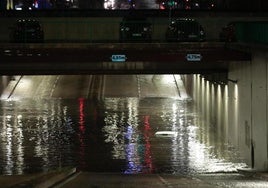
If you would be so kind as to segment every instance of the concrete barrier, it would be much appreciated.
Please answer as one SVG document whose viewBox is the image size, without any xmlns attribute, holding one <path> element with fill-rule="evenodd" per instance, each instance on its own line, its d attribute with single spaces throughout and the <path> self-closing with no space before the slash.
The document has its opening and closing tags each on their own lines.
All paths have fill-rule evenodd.
<svg viewBox="0 0 268 188">
<path fill-rule="evenodd" d="M 55 186 L 61 182 L 67 179 L 73 175 L 77 172 L 76 168 L 66 167 L 67 168 L 57 169 L 58 170 L 42 173 L 29 175 L 15 176 L 9 176 L 6 178 L 10 181 L 5 183 L 4 178 L 0 179 L 0 183 L 3 182 L 2 186 L 8 188 L 27 187 L 42 188 L 46 188 Z"/>
</svg>

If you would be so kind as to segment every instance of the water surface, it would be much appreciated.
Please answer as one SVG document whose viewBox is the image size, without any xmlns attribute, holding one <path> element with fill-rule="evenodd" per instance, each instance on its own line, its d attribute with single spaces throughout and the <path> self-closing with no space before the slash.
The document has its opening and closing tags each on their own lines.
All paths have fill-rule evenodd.
<svg viewBox="0 0 268 188">
<path fill-rule="evenodd" d="M 102 101 L 88 100 L 83 98 L 66 100 L 57 99 L 39 100 L 26 99 L 19 101 L 1 101 L 0 126 L 1 141 L 0 146 L 0 173 L 5 175 L 30 173 L 50 170 L 66 166 L 75 166 L 79 169 L 92 172 L 116 172 L 128 174 L 143 173 L 161 173 L 186 174 L 225 172 L 235 172 L 237 168 L 245 165 L 239 157 L 233 147 L 220 138 L 210 122 L 204 122 L 202 117 L 197 113 L 191 100 L 181 100 L 169 98 L 134 98 L 106 98 Z M 161 131 L 170 131 L 171 135 L 155 135 Z"/>
</svg>

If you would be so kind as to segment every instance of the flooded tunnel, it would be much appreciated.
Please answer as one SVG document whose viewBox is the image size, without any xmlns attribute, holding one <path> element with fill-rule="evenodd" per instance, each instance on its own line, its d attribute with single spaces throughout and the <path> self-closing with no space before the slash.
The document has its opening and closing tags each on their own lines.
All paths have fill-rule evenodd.
<svg viewBox="0 0 268 188">
<path fill-rule="evenodd" d="M 229 186 L 238 187 L 242 184 L 246 186 L 259 185 L 264 186 L 265 182 L 247 175 L 240 174 L 241 170 L 251 168 L 251 163 L 241 155 L 241 151 L 234 141 L 239 141 L 238 136 L 242 132 L 236 124 L 229 124 L 233 121 L 238 121 L 237 115 L 239 103 L 238 87 L 236 82 L 223 82 L 208 80 L 206 76 L 198 74 L 174 75 L 143 75 L 64 75 L 14 76 L 1 94 L 1 116 L 0 128 L 1 132 L 0 159 L 2 165 L 0 169 L 2 175 L 22 175 L 49 171 L 70 166 L 74 166 L 82 172 L 123 174 L 128 175 L 150 174 L 163 176 L 165 174 L 198 178 L 216 186 L 228 187 Z M 250 185 L 244 180 L 251 181 Z"/>
<path fill-rule="evenodd" d="M 230 132 L 239 130 L 229 130 L 228 123 L 228 115 L 227 111 L 231 111 L 227 95 L 227 86 L 208 82 L 200 75 L 108 75 L 72 76 L 17 76 L 9 84 L 2 94 L 2 121 L 1 125 L 2 139 L 2 165 L 2 174 L 18 174 L 30 171 L 42 171 L 57 167 L 61 165 L 66 166 L 70 165 L 77 166 L 83 170 L 100 172 L 105 171 L 111 171 L 134 174 L 139 173 L 175 173 L 184 174 L 191 173 L 232 172 L 246 165 L 229 141 Z M 167 132 L 172 134 L 161 134 L 161 132 Z M 234 95 L 230 100 L 236 100 Z"/>
</svg>

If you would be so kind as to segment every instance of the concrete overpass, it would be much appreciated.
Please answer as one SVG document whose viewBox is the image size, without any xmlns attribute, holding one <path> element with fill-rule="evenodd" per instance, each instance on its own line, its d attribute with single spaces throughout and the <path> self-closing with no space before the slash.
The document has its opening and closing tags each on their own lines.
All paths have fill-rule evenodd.
<svg viewBox="0 0 268 188">
<path fill-rule="evenodd" d="M 191 74 L 198 73 L 203 74 L 224 72 L 228 72 L 229 62 L 247 62 L 251 60 L 251 53 L 245 52 L 234 49 L 230 49 L 223 43 L 214 43 L 206 42 L 204 43 L 114 43 L 87 43 L 73 44 L 67 43 L 25 44 L 4 44 L 0 45 L 0 58 L 2 63 L 0 65 L 0 74 L 5 75 L 24 74 L 49 74 L 47 75 L 56 74 L 145 74 L 149 73 L 153 74 L 158 73 Z"/>
</svg>

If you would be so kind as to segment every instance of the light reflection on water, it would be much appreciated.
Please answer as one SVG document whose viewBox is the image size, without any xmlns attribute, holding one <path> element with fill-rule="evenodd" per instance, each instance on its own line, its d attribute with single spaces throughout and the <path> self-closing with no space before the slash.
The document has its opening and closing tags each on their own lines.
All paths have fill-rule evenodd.
<svg viewBox="0 0 268 188">
<path fill-rule="evenodd" d="M 57 166 L 62 154 L 62 150 L 68 151 L 70 144 L 68 144 L 68 135 L 72 130 L 70 123 L 65 114 L 67 109 L 61 105 L 60 101 L 30 101 L 19 102 L 9 101 L 2 101 L 1 106 L 2 107 L 0 128 L 1 134 L 1 142 L 0 147 L 1 151 L 0 156 L 1 165 L 0 170 L 1 174 L 17 174 L 30 173 L 38 171 L 45 171 Z"/>
<path fill-rule="evenodd" d="M 128 174 L 139 173 L 178 173 L 183 174 L 234 171 L 243 164 L 231 146 L 224 142 L 220 142 L 218 137 L 214 135 L 212 128 L 204 129 L 202 120 L 194 110 L 191 101 L 182 101 L 173 99 L 155 98 L 142 99 L 132 98 L 108 98 L 100 102 L 92 101 L 81 98 L 76 100 L 41 100 L 1 101 L 0 128 L 1 139 L 0 148 L 0 170 L 1 174 L 20 174 L 45 171 L 64 166 L 76 166 L 81 169 L 98 172 L 120 172 Z M 175 131 L 177 136 L 159 137 L 154 134 L 159 131 Z"/>
<path fill-rule="evenodd" d="M 107 99 L 104 106 L 114 106 L 105 113 L 105 125 L 103 129 L 105 133 L 106 138 L 112 137 L 114 139 L 107 139 L 106 142 L 112 143 L 114 147 L 114 152 L 113 158 L 118 159 L 125 159 L 127 164 L 125 173 L 144 173 L 149 172 L 178 173 L 182 174 L 197 173 L 228 172 L 232 172 L 246 164 L 241 162 L 237 155 L 233 160 L 235 150 L 224 143 L 217 143 L 210 139 L 209 144 L 204 138 L 203 134 L 213 134 L 210 129 L 205 132 L 197 125 L 202 121 L 193 110 L 191 102 L 167 99 L 149 99 L 139 100 L 131 98 L 127 102 L 133 104 L 131 109 L 120 115 L 115 117 L 118 111 L 124 111 L 125 100 L 117 99 Z M 156 137 L 155 134 L 158 131 L 170 131 L 177 132 L 179 136 L 171 137 Z M 145 147 L 144 139 L 148 141 L 146 147 L 147 150 L 146 155 L 137 148 Z M 139 119 L 132 120 L 132 115 L 126 112 L 137 112 Z M 141 128 L 145 125 L 149 126 L 146 132 L 147 137 L 143 138 L 145 131 Z M 123 129 L 125 134 L 125 139 L 116 136 L 121 134 Z M 150 159 L 150 165 L 145 165 L 144 160 Z M 235 159 L 235 163 L 231 162 Z M 118 152 L 120 150 L 120 156 Z"/>
</svg>

